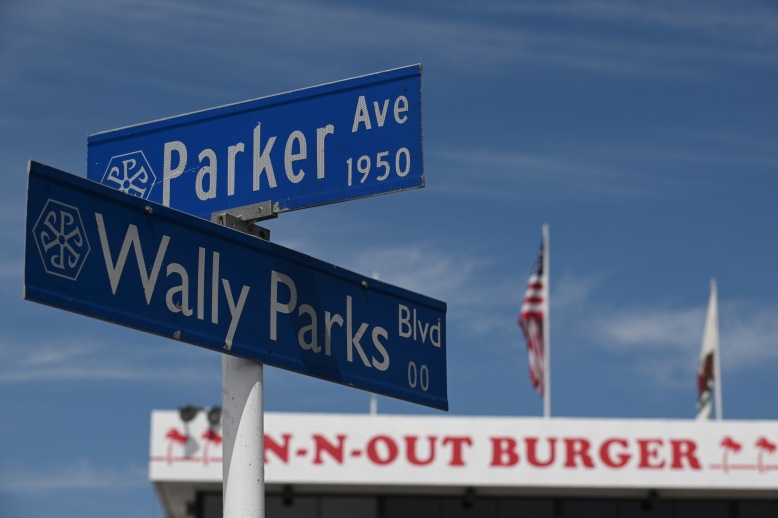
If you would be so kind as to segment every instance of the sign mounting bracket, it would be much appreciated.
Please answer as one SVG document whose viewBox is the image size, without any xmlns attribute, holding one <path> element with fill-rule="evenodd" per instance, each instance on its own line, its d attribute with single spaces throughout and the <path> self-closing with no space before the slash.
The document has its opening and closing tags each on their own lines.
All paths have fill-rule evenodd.
<svg viewBox="0 0 778 518">
<path fill-rule="evenodd" d="M 278 217 L 278 206 L 271 201 L 266 201 L 258 203 L 230 209 L 226 211 L 219 211 L 211 214 L 211 221 L 223 226 L 246 233 L 265 240 L 269 240 L 270 230 L 255 223 L 270 219 L 274 219 Z"/>
</svg>

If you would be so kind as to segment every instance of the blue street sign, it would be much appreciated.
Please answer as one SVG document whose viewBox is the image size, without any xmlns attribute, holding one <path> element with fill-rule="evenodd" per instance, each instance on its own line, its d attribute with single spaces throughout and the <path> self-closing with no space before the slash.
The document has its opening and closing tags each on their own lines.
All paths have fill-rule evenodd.
<svg viewBox="0 0 778 518">
<path fill-rule="evenodd" d="M 277 213 L 424 186 L 422 147 L 421 105 L 421 64 L 407 67 L 95 134 L 88 136 L 88 178 L 131 194 L 207 219 L 214 212 L 271 201 Z"/>
<path fill-rule="evenodd" d="M 346 270 L 282 247 L 31 161 L 29 176 L 25 258 L 25 299 L 252 360 L 447 411 L 445 303 Z"/>
</svg>

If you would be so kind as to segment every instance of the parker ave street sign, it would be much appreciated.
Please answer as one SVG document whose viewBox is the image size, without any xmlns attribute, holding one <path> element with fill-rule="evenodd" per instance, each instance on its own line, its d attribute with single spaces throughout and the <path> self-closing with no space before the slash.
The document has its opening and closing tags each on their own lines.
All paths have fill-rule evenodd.
<svg viewBox="0 0 778 518">
<path fill-rule="evenodd" d="M 31 161 L 29 174 L 24 283 L 26 299 L 301 373 L 444 410 L 448 408 L 446 366 L 445 303 L 353 273 L 308 256 L 98 184 Z"/>
<path fill-rule="evenodd" d="M 270 201 L 277 212 L 297 209 L 424 186 L 422 147 L 421 102 L 421 64 L 374 74 L 91 135 L 88 139 L 88 178 L 131 194 L 207 219 L 214 212 Z"/>
</svg>

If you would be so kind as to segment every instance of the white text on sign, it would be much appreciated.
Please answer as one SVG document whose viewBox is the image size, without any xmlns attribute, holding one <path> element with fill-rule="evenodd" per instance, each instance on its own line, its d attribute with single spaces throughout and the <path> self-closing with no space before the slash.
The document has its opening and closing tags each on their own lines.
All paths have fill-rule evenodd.
<svg viewBox="0 0 778 518">
<path fill-rule="evenodd" d="M 173 257 L 171 250 L 181 248 L 172 243 L 175 237 L 165 234 L 151 242 L 141 240 L 139 229 L 135 224 L 113 226 L 103 213 L 94 212 L 107 281 L 114 296 L 127 297 L 131 290 L 149 306 L 157 300 L 171 313 L 201 321 L 223 332 L 223 348 L 230 351 L 241 323 L 251 320 L 260 322 L 260 333 L 273 342 L 283 341 L 280 346 L 299 348 L 303 353 L 338 357 L 361 368 L 385 372 L 391 367 L 391 349 L 398 347 L 442 347 L 441 321 L 428 322 L 419 317 L 419 311 L 413 305 L 397 304 L 391 318 L 397 317 L 397 327 L 380 325 L 358 318 L 364 308 L 347 293 L 338 301 L 323 304 L 313 290 L 305 289 L 306 283 L 286 273 L 273 269 L 256 277 L 256 287 L 236 282 L 222 273 L 231 270 L 223 266 L 223 253 L 196 245 L 196 261 Z M 408 385 L 413 389 L 428 390 L 432 374 L 426 364 L 411 360 L 407 366 Z M 256 295 L 269 297 L 267 305 L 261 305 Z M 290 328 L 296 335 L 296 343 L 288 341 Z M 396 365 L 395 369 L 406 369 L 406 365 Z M 270 310 L 258 311 L 258 305 Z"/>
<path fill-rule="evenodd" d="M 194 190 L 198 199 L 204 201 L 217 198 L 218 178 L 226 174 L 226 196 L 234 196 L 237 189 L 248 189 L 249 180 L 243 171 L 251 170 L 250 186 L 252 191 L 277 188 L 281 180 L 297 185 L 315 176 L 315 180 L 326 179 L 327 140 L 337 133 L 334 123 L 324 124 L 307 133 L 299 129 L 292 130 L 286 136 L 283 153 L 280 157 L 273 149 L 280 135 L 271 135 L 262 141 L 262 121 L 251 129 L 250 151 L 245 141 L 238 141 L 221 149 L 200 146 L 193 151 L 181 140 L 167 140 L 163 146 L 162 204 L 170 207 L 174 181 L 181 178 L 185 173 L 194 173 Z M 362 175 L 358 183 L 363 184 L 372 171 L 376 171 L 375 180 L 381 182 L 386 180 L 393 174 L 400 178 L 407 176 L 411 168 L 411 157 L 407 146 L 346 159 L 346 185 L 350 187 L 354 182 L 355 171 Z M 381 128 L 388 124 L 402 125 L 408 121 L 409 101 L 403 94 L 395 98 L 368 101 L 363 94 L 356 99 L 351 134 Z M 309 157 L 309 141 L 315 141 L 315 171 L 306 170 Z M 191 165 L 190 153 L 197 153 L 197 165 Z"/>
</svg>

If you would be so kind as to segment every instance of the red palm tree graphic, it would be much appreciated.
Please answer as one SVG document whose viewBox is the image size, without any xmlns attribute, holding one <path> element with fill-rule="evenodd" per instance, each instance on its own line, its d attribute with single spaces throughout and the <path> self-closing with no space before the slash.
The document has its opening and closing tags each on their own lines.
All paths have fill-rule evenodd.
<svg viewBox="0 0 778 518">
<path fill-rule="evenodd" d="M 185 445 L 188 440 L 188 437 L 180 432 L 175 428 L 171 428 L 166 435 L 166 438 L 170 440 L 168 447 L 167 454 L 167 463 L 171 465 L 173 460 L 172 453 L 172 449 L 175 444 Z"/>
<path fill-rule="evenodd" d="M 764 463 L 764 453 L 773 454 L 778 448 L 775 443 L 770 442 L 769 440 L 764 437 L 760 437 L 755 444 L 755 445 L 759 451 L 758 456 L 758 470 L 763 473 L 766 469 Z"/>
<path fill-rule="evenodd" d="M 202 436 L 205 441 L 203 449 L 203 464 L 207 466 L 209 462 L 208 452 L 210 443 L 217 445 L 221 444 L 222 438 L 218 433 L 209 428 Z"/>
<path fill-rule="evenodd" d="M 732 439 L 732 438 L 727 436 L 721 441 L 720 446 L 724 449 L 723 456 L 723 469 L 726 474 L 729 470 L 728 457 L 730 451 L 736 453 L 740 451 L 743 446 Z"/>
</svg>

